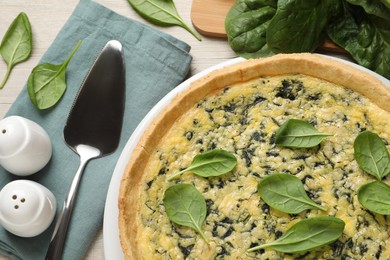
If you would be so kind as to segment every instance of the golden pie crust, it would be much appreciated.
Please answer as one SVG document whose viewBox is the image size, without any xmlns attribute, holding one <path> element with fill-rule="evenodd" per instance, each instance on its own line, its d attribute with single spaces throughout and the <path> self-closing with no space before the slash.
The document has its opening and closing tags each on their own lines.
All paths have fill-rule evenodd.
<svg viewBox="0 0 390 260">
<path fill-rule="evenodd" d="M 143 134 L 130 157 L 121 181 L 119 196 L 119 225 L 121 245 L 126 259 L 142 259 L 142 253 L 139 249 L 138 228 L 140 221 L 138 214 L 140 201 L 140 188 L 143 181 L 143 172 L 151 152 L 155 149 L 172 124 L 203 98 L 229 85 L 250 80 L 264 76 L 270 76 L 300 74 L 311 76 L 351 89 L 362 94 L 383 109 L 390 112 L 390 93 L 387 87 L 375 77 L 352 66 L 330 58 L 314 54 L 302 53 L 304 54 L 281 54 L 268 58 L 250 60 L 217 70 L 191 84 L 184 92 L 176 96 L 152 122 Z"/>
</svg>

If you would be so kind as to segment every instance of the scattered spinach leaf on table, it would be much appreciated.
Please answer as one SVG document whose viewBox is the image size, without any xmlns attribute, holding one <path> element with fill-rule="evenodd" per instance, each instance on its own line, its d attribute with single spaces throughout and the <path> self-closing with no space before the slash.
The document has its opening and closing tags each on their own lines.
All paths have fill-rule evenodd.
<svg viewBox="0 0 390 260">
<path fill-rule="evenodd" d="M 229 46 L 240 56 L 246 58 L 266 57 L 274 54 L 268 47 L 266 43 L 266 31 L 270 22 L 276 11 L 277 0 L 237 0 L 229 11 L 225 20 L 225 29 L 227 34 Z"/>
<path fill-rule="evenodd" d="M 170 220 L 175 223 L 181 225 L 193 228 L 200 234 L 203 240 L 207 242 L 207 240 L 201 228 L 206 217 L 207 211 L 206 204 L 205 200 L 202 195 L 193 185 L 189 184 L 176 184 L 171 186 L 165 191 L 163 201 L 166 212 Z"/>
<path fill-rule="evenodd" d="M 390 21 L 376 16 L 367 14 L 360 6 L 354 6 L 347 3 L 343 2 L 343 12 L 328 25 L 327 32 L 331 40 L 349 52 L 350 54 L 357 63 L 367 68 L 376 72 L 389 79 L 390 79 Z"/>
<path fill-rule="evenodd" d="M 4 78 L 0 84 L 0 89 L 3 88 L 8 78 L 13 67 L 20 62 L 24 61 L 30 57 L 32 49 L 32 32 L 31 25 L 29 21 L 28 16 L 22 11 L 14 20 L 6 32 L 1 42 L 0 47 L 0 53 L 4 60 L 7 64 L 7 69 Z"/>
<path fill-rule="evenodd" d="M 376 177 L 379 181 L 390 172 L 390 157 L 387 149 L 384 143 L 380 137 L 376 134 L 372 132 L 368 131 L 364 131 L 359 134 L 356 138 L 354 142 L 354 157 L 357 162 L 362 169 L 366 172 Z"/>
<path fill-rule="evenodd" d="M 331 243 L 337 240 L 342 235 L 345 224 L 341 219 L 330 216 L 323 216 L 321 217 L 315 217 L 302 220 L 298 222 L 289 229 L 278 239 L 273 242 L 250 248 L 248 252 L 266 248 L 270 248 L 277 251 L 287 253 L 296 253 L 305 252 Z"/>
<path fill-rule="evenodd" d="M 362 206 L 372 212 L 384 215 L 390 215 L 390 186 L 380 181 L 376 181 L 371 183 L 366 184 L 359 188 L 358 193 L 358 199 Z"/>
<path fill-rule="evenodd" d="M 168 180 L 171 180 L 184 173 L 190 171 L 194 173 L 199 176 L 206 177 L 210 177 L 219 176 L 227 173 L 234 169 L 237 164 L 237 160 L 234 155 L 224 150 L 211 150 L 206 152 L 196 155 L 192 161 L 190 166 L 187 168 L 168 177 Z"/>
<path fill-rule="evenodd" d="M 278 53 L 312 52 L 323 42 L 325 35 L 325 29 L 330 19 L 337 14 L 340 8 L 340 0 L 312 0 L 308 1 L 298 0 L 279 0 L 277 6 L 277 10 L 268 27 L 266 34 L 267 44 L 272 51 Z"/>
<path fill-rule="evenodd" d="M 310 148 L 316 146 L 324 139 L 329 136 L 332 136 L 332 134 L 322 133 L 320 132 L 309 123 L 301 120 L 294 119 L 290 119 L 282 124 L 276 132 L 275 138 L 275 143 L 286 147 L 297 148 Z"/>
<path fill-rule="evenodd" d="M 177 25 L 182 27 L 192 34 L 195 38 L 201 41 L 200 35 L 189 27 L 183 20 L 179 15 L 175 6 L 173 0 L 128 0 L 128 1 L 135 11 L 141 15 L 145 19 L 155 24 L 162 26 L 166 26 Z"/>
<path fill-rule="evenodd" d="M 60 64 L 55 64 L 45 63 L 37 65 L 32 71 L 28 79 L 27 88 L 29 96 L 31 101 L 37 108 L 42 109 L 46 109 L 51 107 L 55 105 L 60 99 L 64 93 L 66 89 L 66 70 L 69 63 L 74 54 L 82 43 L 79 41 L 71 53 L 67 58 L 64 63 Z"/>
<path fill-rule="evenodd" d="M 317 204 L 309 198 L 307 194 L 301 181 L 296 177 L 289 174 L 271 174 L 260 181 L 258 185 L 258 192 L 262 200 L 263 200 L 270 206 L 278 210 L 291 214 L 297 214 L 305 210 L 310 209 L 317 209 L 325 211 L 325 208 Z"/>
</svg>

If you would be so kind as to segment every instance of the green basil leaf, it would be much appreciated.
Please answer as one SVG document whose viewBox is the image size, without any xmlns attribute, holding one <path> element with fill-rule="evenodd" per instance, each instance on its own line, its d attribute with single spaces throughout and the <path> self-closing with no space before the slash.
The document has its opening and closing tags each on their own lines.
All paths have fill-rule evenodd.
<svg viewBox="0 0 390 260">
<path fill-rule="evenodd" d="M 183 20 L 179 15 L 175 6 L 173 0 L 128 0 L 128 1 L 135 11 L 141 15 L 142 17 L 151 22 L 158 25 L 165 26 L 177 25 L 182 27 L 192 34 L 197 40 L 201 41 L 200 35 L 190 28 Z"/>
<path fill-rule="evenodd" d="M 276 0 L 237 0 L 228 13 L 225 20 L 225 28 L 227 35 L 229 44 L 236 53 L 238 55 L 245 58 L 253 58 L 270 56 L 275 54 L 271 52 L 266 43 L 266 31 L 270 22 L 276 11 Z"/>
<path fill-rule="evenodd" d="M 321 133 L 314 128 L 310 123 L 300 120 L 293 119 L 289 119 L 289 120 L 282 124 L 280 128 L 276 132 L 276 136 L 275 143 L 286 147 L 297 148 L 308 148 L 316 146 L 324 139 L 328 136 L 332 136 L 333 134 Z"/>
<path fill-rule="evenodd" d="M 82 41 L 79 41 L 76 46 L 68 57 L 63 64 L 58 65 L 47 63 L 37 65 L 32 71 L 28 79 L 27 87 L 29 96 L 31 101 L 37 108 L 42 109 L 46 109 L 51 107 L 55 105 L 60 99 L 64 93 L 66 89 L 66 70 L 69 63 L 72 57 L 79 47 Z"/>
<path fill-rule="evenodd" d="M 297 177 L 287 174 L 271 174 L 260 181 L 258 185 L 258 192 L 262 200 L 263 200 L 270 206 L 278 210 L 291 214 L 297 214 L 305 210 L 310 209 L 317 209 L 325 211 L 325 208 L 317 204 L 309 198 L 305 191 L 304 187 L 301 181 Z"/>
<path fill-rule="evenodd" d="M 184 170 L 174 174 L 167 179 L 170 180 L 188 171 L 192 171 L 194 173 L 199 176 L 206 177 L 210 177 L 219 176 L 227 173 L 234 169 L 237 163 L 236 157 L 232 154 L 224 150 L 211 150 L 200 154 L 196 155 L 192 161 L 190 166 Z"/>
<path fill-rule="evenodd" d="M 247 250 L 250 252 L 265 248 L 269 248 L 286 253 L 298 253 L 308 251 L 331 243 L 337 240 L 342 235 L 345 224 L 341 219 L 329 216 L 324 216 L 320 217 L 315 217 L 302 220 L 297 223 L 287 230 L 285 234 L 275 241 L 270 243 L 254 247 Z"/>
<path fill-rule="evenodd" d="M 387 149 L 381 138 L 376 134 L 372 132 L 368 131 L 364 131 L 357 136 L 354 143 L 354 157 L 357 162 L 362 169 L 366 172 L 376 177 L 379 181 L 390 172 L 390 157 Z"/>
<path fill-rule="evenodd" d="M 28 18 L 26 14 L 22 12 L 17 16 L 8 29 L 5 34 L 0 45 L 0 54 L 4 60 L 7 64 L 7 68 L 6 73 L 3 80 L 0 84 L 0 89 L 3 88 L 8 78 L 13 67 L 17 64 L 29 58 L 31 54 L 32 48 L 32 32 L 30 23 Z"/>
<path fill-rule="evenodd" d="M 273 52 L 278 53 L 312 52 L 323 42 L 325 34 L 324 30 L 329 20 L 338 13 L 340 6 L 340 0 L 329 0 L 325 1 L 321 0 L 279 0 L 278 2 L 276 14 L 271 21 L 267 29 L 266 36 L 268 46 Z"/>
<path fill-rule="evenodd" d="M 175 223 L 181 225 L 193 228 L 200 234 L 203 239 L 207 242 L 207 240 L 201 228 L 206 217 L 207 209 L 205 200 L 202 195 L 193 185 L 187 184 L 177 184 L 168 188 L 165 192 L 163 200 L 164 206 L 167 214 L 170 220 Z"/>
<path fill-rule="evenodd" d="M 384 215 L 390 215 L 390 186 L 382 182 L 376 181 L 371 183 L 366 184 L 359 188 L 358 193 L 358 199 L 362 206 L 372 212 Z"/>
<path fill-rule="evenodd" d="M 377 0 L 345 0 L 349 3 L 355 5 L 361 6 L 365 11 L 368 14 L 374 15 L 382 18 L 389 21 L 390 23 L 390 9 L 386 7 L 385 3 Z"/>
<path fill-rule="evenodd" d="M 361 7 L 344 3 L 343 12 L 328 25 L 327 30 L 329 36 L 331 40 L 349 52 L 352 57 L 358 64 L 376 72 L 389 79 L 390 79 L 390 21 L 372 15 L 368 15 Z"/>
</svg>

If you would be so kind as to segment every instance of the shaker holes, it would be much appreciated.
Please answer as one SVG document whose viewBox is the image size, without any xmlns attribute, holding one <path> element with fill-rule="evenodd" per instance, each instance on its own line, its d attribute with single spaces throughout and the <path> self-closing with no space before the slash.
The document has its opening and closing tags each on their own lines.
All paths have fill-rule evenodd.
<svg viewBox="0 0 390 260">
<path fill-rule="evenodd" d="M 8 131 L 5 129 L 3 129 L 2 132 L 4 134 Z"/>
<path fill-rule="evenodd" d="M 21 198 L 20 201 L 21 203 L 25 203 L 26 199 L 25 198 Z M 13 195 L 12 198 L 14 200 L 18 199 L 17 198 L 17 195 Z M 18 209 L 19 207 L 19 205 L 14 205 L 14 209 Z"/>
</svg>

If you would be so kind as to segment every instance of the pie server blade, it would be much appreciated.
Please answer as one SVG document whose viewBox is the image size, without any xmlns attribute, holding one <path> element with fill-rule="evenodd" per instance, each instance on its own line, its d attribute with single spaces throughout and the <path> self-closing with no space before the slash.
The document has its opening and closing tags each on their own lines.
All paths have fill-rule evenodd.
<svg viewBox="0 0 390 260">
<path fill-rule="evenodd" d="M 90 159 L 101 157 L 115 151 L 119 143 L 122 126 L 125 103 L 125 69 L 123 57 L 122 46 L 118 41 L 113 40 L 108 42 L 99 55 L 83 82 L 76 97 L 68 117 L 64 130 L 64 138 L 67 145 L 80 156 L 80 164 L 71 185 L 55 227 L 45 259 L 61 259 L 65 243 L 67 231 L 76 197 L 77 192 L 84 168 Z"/>
</svg>

